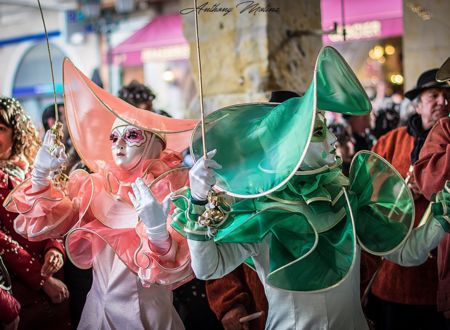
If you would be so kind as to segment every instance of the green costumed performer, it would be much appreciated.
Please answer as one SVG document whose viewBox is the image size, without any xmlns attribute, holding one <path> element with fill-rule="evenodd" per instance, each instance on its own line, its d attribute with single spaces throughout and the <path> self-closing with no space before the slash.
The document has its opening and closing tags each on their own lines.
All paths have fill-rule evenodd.
<svg viewBox="0 0 450 330">
<path fill-rule="evenodd" d="M 266 329 L 368 329 L 360 304 L 359 283 L 360 249 L 398 261 L 405 258 L 426 259 L 429 248 L 437 245 L 449 226 L 444 216 L 435 217 L 411 234 L 414 216 L 413 199 L 403 180 L 393 167 L 382 158 L 370 152 L 360 152 L 351 164 L 349 179 L 341 173 L 341 160 L 335 156 L 335 136 L 327 129 L 324 111 L 358 115 L 370 112 L 371 105 L 362 87 L 347 64 L 335 49 L 325 46 L 318 56 L 312 82 L 304 96 L 290 99 L 282 103 L 264 103 L 244 104 L 223 108 L 206 117 L 204 129 L 209 151 L 208 159 L 203 157 L 200 126 L 193 132 L 192 153 L 198 160 L 190 172 L 190 189 L 183 189 L 173 196 L 177 208 L 173 215 L 173 227 L 188 238 L 194 273 L 201 279 L 221 278 L 245 261 L 254 267 L 264 285 L 269 307 Z M 440 207 L 433 208 L 440 211 L 448 205 L 445 198 L 441 198 Z"/>
</svg>

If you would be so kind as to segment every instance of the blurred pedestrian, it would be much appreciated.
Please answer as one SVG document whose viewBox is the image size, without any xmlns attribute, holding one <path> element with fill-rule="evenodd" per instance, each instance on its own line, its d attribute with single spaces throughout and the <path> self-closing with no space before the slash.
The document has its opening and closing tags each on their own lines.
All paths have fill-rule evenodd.
<svg viewBox="0 0 450 330">
<path fill-rule="evenodd" d="M 344 118 L 348 124 L 351 130 L 351 134 L 354 141 L 354 149 L 355 153 L 361 150 L 370 150 L 375 140 L 373 136 L 371 135 L 370 131 L 371 113 L 361 115 L 343 115 L 343 119 Z"/>
<path fill-rule="evenodd" d="M 351 162 L 355 153 L 355 141 L 351 133 L 351 129 L 346 121 L 340 123 L 338 122 L 330 124 L 328 127 L 332 133 L 336 136 L 337 140 L 336 145 L 336 152 L 337 156 L 341 157 L 342 161 L 342 171 L 344 175 L 348 176 Z"/>
<path fill-rule="evenodd" d="M 153 105 L 153 101 L 155 100 L 156 96 L 150 88 L 134 79 L 133 81 L 128 84 L 129 85 L 124 86 L 119 90 L 118 95 L 121 99 L 129 103 L 138 108 L 148 110 L 167 117 L 171 117 L 172 116 L 163 110 L 155 109 Z"/>
</svg>

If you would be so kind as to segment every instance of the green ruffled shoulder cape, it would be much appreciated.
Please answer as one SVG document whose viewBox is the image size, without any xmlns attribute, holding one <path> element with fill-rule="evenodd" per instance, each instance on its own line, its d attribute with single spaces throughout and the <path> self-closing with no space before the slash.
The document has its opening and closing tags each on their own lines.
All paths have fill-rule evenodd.
<svg viewBox="0 0 450 330">
<path fill-rule="evenodd" d="M 358 241 L 361 247 L 374 254 L 383 255 L 390 253 L 400 246 L 407 237 L 413 226 L 414 208 L 412 197 L 400 175 L 382 157 L 370 152 L 360 152 L 352 163 L 349 181 L 341 172 L 340 166 L 322 168 L 317 170 L 296 172 L 287 184 L 271 194 L 253 199 L 236 199 L 225 197 L 222 203 L 223 209 L 228 212 L 228 217 L 216 232 L 212 233 L 209 228 L 200 226 L 196 220 L 201 210 L 190 202 L 188 190 L 174 196 L 174 202 L 177 207 L 173 216 L 173 227 L 189 239 L 200 240 L 214 239 L 217 243 L 258 243 L 270 234 L 270 272 L 266 280 L 272 286 L 287 290 L 300 291 L 319 291 L 328 289 L 338 285 L 350 273 L 355 261 L 356 245 Z"/>
</svg>

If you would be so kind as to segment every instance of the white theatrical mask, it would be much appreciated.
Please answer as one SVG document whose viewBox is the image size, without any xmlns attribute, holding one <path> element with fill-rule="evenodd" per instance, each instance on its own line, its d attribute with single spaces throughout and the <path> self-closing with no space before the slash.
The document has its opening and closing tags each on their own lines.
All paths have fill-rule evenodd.
<svg viewBox="0 0 450 330">
<path fill-rule="evenodd" d="M 140 163 L 143 158 L 154 158 L 158 156 L 162 146 L 158 143 L 155 143 L 155 136 L 151 133 L 131 125 L 117 118 L 112 127 L 110 138 L 112 145 L 111 147 L 113 159 L 116 165 L 128 171 L 132 170 Z"/>
<path fill-rule="evenodd" d="M 336 151 L 335 144 L 337 140 L 336 136 L 326 127 L 326 121 L 324 115 L 318 112 L 316 119 L 313 135 L 309 146 L 301 167 L 302 170 L 308 170 L 320 168 L 327 165 L 330 166 L 336 163 Z"/>
</svg>

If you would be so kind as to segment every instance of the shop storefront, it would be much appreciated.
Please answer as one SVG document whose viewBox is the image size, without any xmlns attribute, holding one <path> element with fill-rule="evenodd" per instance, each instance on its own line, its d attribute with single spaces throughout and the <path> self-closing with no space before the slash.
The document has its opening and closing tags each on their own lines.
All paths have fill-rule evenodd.
<svg viewBox="0 0 450 330">
<path fill-rule="evenodd" d="M 388 95 L 394 92 L 402 92 L 404 79 L 402 57 L 403 13 L 402 0 L 380 0 L 376 1 L 368 0 L 353 1 L 345 0 L 321 0 L 322 28 L 329 31 L 336 21 L 338 25 L 336 34 L 330 34 L 323 37 L 324 44 L 332 45 L 340 51 L 355 71 L 359 79 L 367 89 L 371 97 L 384 86 Z M 342 32 L 345 25 L 345 40 Z"/>
<path fill-rule="evenodd" d="M 178 15 L 163 15 L 155 18 L 113 49 L 113 63 L 121 68 L 121 78 L 123 86 L 134 79 L 149 85 L 157 96 L 154 103 L 156 108 L 163 109 L 175 117 L 182 117 L 185 111 L 195 94 L 195 88 L 190 71 L 189 59 L 189 46 L 183 35 L 182 18 Z"/>
</svg>

